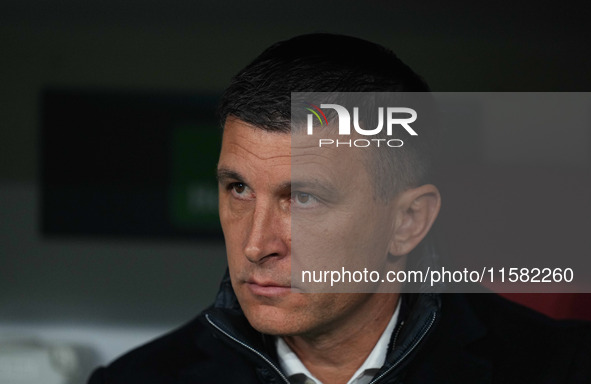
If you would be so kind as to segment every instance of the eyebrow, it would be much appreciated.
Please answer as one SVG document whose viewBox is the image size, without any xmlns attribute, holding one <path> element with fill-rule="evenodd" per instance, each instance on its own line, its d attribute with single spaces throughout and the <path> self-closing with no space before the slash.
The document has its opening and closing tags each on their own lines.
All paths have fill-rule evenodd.
<svg viewBox="0 0 591 384">
<path fill-rule="evenodd" d="M 219 183 L 231 179 L 237 180 L 244 181 L 245 179 L 241 174 L 233 170 L 225 168 L 218 168 L 216 172 L 216 177 Z"/>
<path fill-rule="evenodd" d="M 331 183 L 325 179 L 321 180 L 317 178 L 307 180 L 287 181 L 280 184 L 277 188 L 277 190 L 284 191 L 303 189 L 317 190 L 326 194 L 335 194 L 339 190 Z M 216 176 L 219 183 L 222 183 L 228 180 L 235 180 L 248 183 L 245 178 L 239 172 L 226 168 L 219 168 L 216 173 Z"/>
<path fill-rule="evenodd" d="M 308 189 L 312 191 L 317 191 L 324 194 L 326 196 L 334 195 L 337 194 L 338 190 L 331 182 L 325 179 L 322 180 L 315 178 L 308 180 L 293 180 L 291 183 L 291 187 L 296 190 L 303 189 Z"/>
</svg>

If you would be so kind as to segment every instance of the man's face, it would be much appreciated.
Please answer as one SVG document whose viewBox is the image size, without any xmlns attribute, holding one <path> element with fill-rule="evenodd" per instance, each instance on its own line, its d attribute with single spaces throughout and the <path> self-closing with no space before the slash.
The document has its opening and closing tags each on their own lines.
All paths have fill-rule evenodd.
<svg viewBox="0 0 591 384">
<path fill-rule="evenodd" d="M 228 119 L 225 126 L 218 168 L 220 218 L 225 238 L 229 269 L 233 288 L 247 318 L 253 327 L 263 333 L 277 335 L 321 334 L 370 311 L 376 294 L 348 294 L 304 293 L 291 289 L 292 245 L 292 221 L 298 237 L 297 251 L 306 253 L 301 260 L 321 260 L 324 256 L 336 257 L 345 262 L 359 260 L 360 256 L 374 255 L 377 260 L 384 259 L 387 254 L 395 218 L 390 206 L 385 206 L 375 197 L 372 181 L 358 152 L 327 150 L 320 155 L 305 141 L 293 146 L 290 134 L 268 132 L 251 126 L 237 119 Z"/>
</svg>

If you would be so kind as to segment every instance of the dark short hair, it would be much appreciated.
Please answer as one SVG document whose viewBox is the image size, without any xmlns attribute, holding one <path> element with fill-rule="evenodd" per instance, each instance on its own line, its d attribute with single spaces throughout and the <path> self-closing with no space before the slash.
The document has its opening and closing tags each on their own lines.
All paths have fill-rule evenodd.
<svg viewBox="0 0 591 384">
<path fill-rule="evenodd" d="M 425 81 L 404 63 L 390 50 L 372 42 L 349 36 L 319 33 L 300 36 L 274 44 L 268 48 L 253 61 L 233 77 L 230 85 L 223 94 L 218 110 L 222 127 L 228 117 L 235 117 L 258 128 L 272 132 L 290 133 L 291 103 L 291 92 L 429 92 L 429 88 Z M 383 197 L 389 197 L 407 187 L 424 183 L 428 177 L 431 160 L 431 146 L 429 138 L 422 132 L 419 140 L 392 151 L 380 151 L 376 185 L 378 194 Z"/>
</svg>

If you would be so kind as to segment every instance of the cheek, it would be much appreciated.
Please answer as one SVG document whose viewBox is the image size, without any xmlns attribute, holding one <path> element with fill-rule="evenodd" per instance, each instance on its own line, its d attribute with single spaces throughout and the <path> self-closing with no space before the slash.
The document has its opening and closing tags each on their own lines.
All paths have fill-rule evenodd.
<svg viewBox="0 0 591 384">
<path fill-rule="evenodd" d="M 337 283 L 333 288 L 327 283 L 312 282 L 303 278 L 303 272 L 316 271 L 319 276 L 326 271 L 341 271 L 343 268 L 348 271 L 381 271 L 385 268 L 390 241 L 390 230 L 391 224 L 384 215 L 374 211 L 371 215 L 337 214 L 329 215 L 317 223 L 308 226 L 302 225 L 297 227 L 296 231 L 293 235 L 292 252 L 293 261 L 292 280 L 306 292 L 343 292 L 352 290 L 361 291 L 371 290 L 373 286 L 366 287 L 358 284 L 354 285 Z M 333 304 L 327 301 L 326 305 Z"/>
<path fill-rule="evenodd" d="M 331 295 L 297 294 L 293 294 L 280 302 L 268 303 L 269 304 L 262 303 L 256 300 L 251 300 L 247 295 L 240 301 L 244 312 L 251 325 L 260 332 L 272 335 L 295 335 L 316 332 L 327 327 L 333 317 L 339 311 L 335 311 L 334 301 L 327 296 Z"/>
<path fill-rule="evenodd" d="M 252 207 L 252 201 L 239 200 L 232 195 L 232 192 L 219 187 L 218 192 L 218 205 L 220 220 L 222 224 L 232 222 L 249 215 L 248 214 Z"/>
<path fill-rule="evenodd" d="M 241 228 L 240 223 L 236 220 L 232 220 L 232 218 L 224 214 L 222 210 L 220 210 L 220 222 L 224 236 L 227 260 L 231 275 L 234 275 L 240 268 L 241 261 L 244 259 L 243 254 L 244 234 L 246 231 Z"/>
<path fill-rule="evenodd" d="M 248 223 L 247 216 L 244 211 L 244 207 L 237 207 L 242 209 L 237 209 L 236 203 L 226 196 L 224 197 L 220 197 L 219 204 L 219 214 L 220 222 L 226 243 L 227 248 L 228 247 L 234 246 L 237 241 L 246 233 L 248 233 L 248 228 L 246 227 Z"/>
</svg>

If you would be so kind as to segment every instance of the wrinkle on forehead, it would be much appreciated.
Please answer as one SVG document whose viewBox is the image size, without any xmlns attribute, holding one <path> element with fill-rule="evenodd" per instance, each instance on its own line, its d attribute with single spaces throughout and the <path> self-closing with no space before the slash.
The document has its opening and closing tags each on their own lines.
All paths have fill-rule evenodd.
<svg viewBox="0 0 591 384">
<path fill-rule="evenodd" d="M 291 156 L 294 161 L 294 164 L 303 164 L 307 162 L 327 162 L 327 164 L 339 165 L 339 167 L 345 164 L 360 161 L 363 157 L 363 152 L 358 148 L 349 148 L 343 147 L 339 148 L 331 147 L 324 147 L 320 148 L 317 145 L 313 146 L 304 145 L 298 146 L 292 146 Z"/>
<path fill-rule="evenodd" d="M 271 132 L 260 129 L 236 119 L 226 122 L 222 144 L 222 158 L 224 154 L 233 154 L 239 156 L 248 154 L 248 156 L 262 161 L 275 160 L 285 160 L 289 161 L 291 156 L 290 135 L 285 133 L 277 132 Z"/>
<path fill-rule="evenodd" d="M 239 151 L 245 152 L 254 157 L 260 160 L 285 159 L 291 159 L 291 153 L 283 154 L 269 153 L 269 154 L 257 152 L 248 149 L 244 146 L 239 143 L 232 142 L 227 145 L 229 148 L 228 150 L 234 153 L 241 152 Z M 236 150 L 232 147 L 239 148 Z"/>
</svg>

